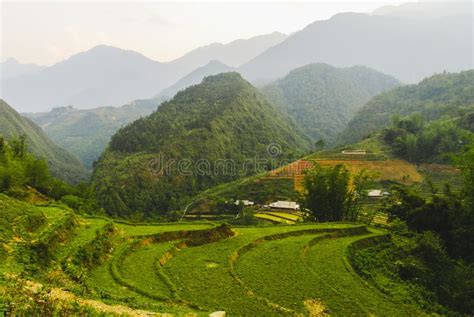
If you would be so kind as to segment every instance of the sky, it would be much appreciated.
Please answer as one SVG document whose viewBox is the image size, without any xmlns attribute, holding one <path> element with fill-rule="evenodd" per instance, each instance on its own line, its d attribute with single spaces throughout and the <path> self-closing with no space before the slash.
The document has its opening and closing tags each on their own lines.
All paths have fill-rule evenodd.
<svg viewBox="0 0 474 317">
<path fill-rule="evenodd" d="M 23 63 L 33 63 L 41 65 L 51 65 L 67 58 L 76 53 L 87 50 L 97 45 L 104 44 L 136 51 L 154 60 L 163 62 L 173 60 L 198 47 L 216 42 L 227 43 L 234 40 L 269 33 L 276 31 L 288 34 L 299 30 L 317 20 L 324 20 L 340 12 L 370 12 L 379 7 L 390 4 L 396 5 L 407 1 L 350 1 L 275 2 L 267 1 L 258 2 L 244 1 L 237 2 L 221 1 L 202 2 L 198 1 L 178 2 L 104 1 L 56 1 L 52 2 L 36 1 L 25 2 L 0 0 L 0 62 L 12 57 Z"/>
</svg>

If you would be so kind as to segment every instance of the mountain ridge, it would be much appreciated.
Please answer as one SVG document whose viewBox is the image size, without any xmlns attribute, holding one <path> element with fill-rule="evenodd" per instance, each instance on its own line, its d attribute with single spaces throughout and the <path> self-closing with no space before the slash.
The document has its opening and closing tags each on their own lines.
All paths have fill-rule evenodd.
<svg viewBox="0 0 474 317">
<path fill-rule="evenodd" d="M 143 116 L 149 115 L 159 106 L 162 101 L 161 97 L 142 100 L 136 100 L 120 107 L 101 107 L 89 109 L 78 109 L 71 107 L 60 107 L 44 113 L 26 113 L 23 115 L 29 118 L 42 127 L 46 134 L 55 142 L 79 158 L 86 168 L 91 168 L 94 161 L 98 159 L 104 150 L 112 135 L 121 127 Z"/>
<path fill-rule="evenodd" d="M 25 135 L 28 149 L 37 156 L 45 159 L 47 162 L 52 174 L 57 177 L 70 183 L 76 183 L 88 180 L 88 174 L 78 159 L 68 152 L 51 141 L 46 135 L 41 128 L 28 118 L 24 117 L 19 114 L 4 101 L 0 99 L 0 134 L 9 139 L 16 136 Z"/>
<path fill-rule="evenodd" d="M 251 81 L 279 78 L 286 75 L 290 70 L 309 63 L 321 62 L 340 67 L 362 65 L 376 69 L 384 73 L 389 74 L 406 83 L 416 82 L 437 72 L 448 71 L 459 71 L 472 68 L 472 48 L 466 38 L 472 37 L 472 15 L 455 16 L 449 15 L 438 17 L 414 19 L 401 16 L 373 15 L 362 13 L 339 13 L 327 20 L 316 21 L 290 36 L 284 41 L 272 47 L 239 68 L 244 77 Z M 422 7 L 426 4 L 418 4 Z M 447 11 L 451 8 L 447 5 Z"/>
<path fill-rule="evenodd" d="M 68 58 L 38 72 L 3 80 L 1 84 L 2 88 L 1 97 L 22 112 L 44 111 L 55 107 L 71 105 L 82 108 L 92 108 L 106 106 L 120 106 L 132 100 L 150 98 L 171 85 L 187 74 L 215 59 L 226 61 L 231 56 L 245 56 L 249 59 L 286 37 L 282 34 L 271 33 L 244 40 L 234 41 L 228 44 L 222 44 L 216 48 L 210 47 L 198 52 L 192 51 L 177 59 L 169 62 L 157 62 L 137 52 L 106 45 L 98 45 L 86 51 L 74 54 Z"/>
</svg>

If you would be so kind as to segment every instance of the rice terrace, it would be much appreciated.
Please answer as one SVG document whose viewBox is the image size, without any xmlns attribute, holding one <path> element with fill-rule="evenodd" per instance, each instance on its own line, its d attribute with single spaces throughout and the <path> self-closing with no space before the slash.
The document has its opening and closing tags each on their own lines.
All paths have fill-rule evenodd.
<svg viewBox="0 0 474 317">
<path fill-rule="evenodd" d="M 349 223 L 287 225 L 260 227 L 234 227 L 207 222 L 168 224 L 130 224 L 122 222 L 111 222 L 102 218 L 86 218 L 74 216 L 64 209 L 61 216 L 50 217 L 54 208 L 36 207 L 47 219 L 47 223 L 31 233 L 28 239 L 20 240 L 14 236 L 7 244 L 11 252 L 4 255 L 2 270 L 14 271 L 13 250 L 23 245 L 36 244 L 43 239 L 60 239 L 60 243 L 52 250 L 56 265 L 44 276 L 59 288 L 68 288 L 55 300 L 68 302 L 83 296 L 81 303 L 103 312 L 110 312 L 122 306 L 134 307 L 128 313 L 140 315 L 140 310 L 160 314 L 205 316 L 213 312 L 224 311 L 229 315 L 308 315 L 313 316 L 358 314 L 385 314 L 406 315 L 420 312 L 416 306 L 394 301 L 388 296 L 371 286 L 358 275 L 351 263 L 350 250 L 387 240 L 387 231 Z M 83 277 L 74 264 L 87 247 L 101 239 L 101 234 L 113 242 L 113 251 L 105 257 Z M 77 293 L 81 286 L 75 281 L 83 281 L 87 293 Z M 25 283 L 20 277 L 12 274 L 10 280 Z M 100 300 L 106 305 L 96 305 Z M 12 231 L 20 229 L 13 226 Z M 57 228 L 53 233 L 50 228 Z"/>
</svg>

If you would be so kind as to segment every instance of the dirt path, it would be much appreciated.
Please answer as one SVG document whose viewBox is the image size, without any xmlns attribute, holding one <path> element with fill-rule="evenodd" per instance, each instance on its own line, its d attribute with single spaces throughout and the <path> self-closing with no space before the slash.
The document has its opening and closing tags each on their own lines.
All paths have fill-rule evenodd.
<svg viewBox="0 0 474 317">
<path fill-rule="evenodd" d="M 109 305 L 97 300 L 82 299 L 67 291 L 62 290 L 58 288 L 52 288 L 49 294 L 50 298 L 55 301 L 72 302 L 76 302 L 83 306 L 88 306 L 98 311 L 99 312 L 113 314 L 122 316 L 122 315 L 138 317 L 149 316 L 153 316 L 168 317 L 173 315 L 165 313 L 163 314 L 149 311 L 133 309 L 129 307 L 121 305 Z"/>
</svg>

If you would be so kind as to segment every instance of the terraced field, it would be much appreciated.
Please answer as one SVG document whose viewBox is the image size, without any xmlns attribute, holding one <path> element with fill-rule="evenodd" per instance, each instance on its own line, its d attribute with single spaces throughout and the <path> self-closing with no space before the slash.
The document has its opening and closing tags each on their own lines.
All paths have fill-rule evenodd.
<svg viewBox="0 0 474 317">
<path fill-rule="evenodd" d="M 421 313 L 417 308 L 392 302 L 378 291 L 370 286 L 352 271 L 345 257 L 347 247 L 353 242 L 383 234 L 383 232 L 357 225 L 341 224 L 309 224 L 240 228 L 233 228 L 234 236 L 196 246 L 185 245 L 185 238 L 168 241 L 156 241 L 149 235 L 127 240 L 114 251 L 111 260 L 92 270 L 87 284 L 94 289 L 96 296 L 109 303 L 121 302 L 139 308 L 175 314 L 191 313 L 201 315 L 223 310 L 232 316 L 261 316 L 329 313 L 333 315 L 362 314 L 382 315 L 385 311 L 394 316 Z"/>
<path fill-rule="evenodd" d="M 51 287 L 67 289 L 84 300 L 109 305 L 120 305 L 152 312 L 181 316 L 185 315 L 204 316 L 216 311 L 224 311 L 230 316 L 267 316 L 298 315 L 321 316 L 328 314 L 337 316 L 358 315 L 379 315 L 402 316 L 424 314 L 419 308 L 392 301 L 370 285 L 353 271 L 346 256 L 348 249 L 353 243 L 386 235 L 383 230 L 369 228 L 363 225 L 347 223 L 296 224 L 258 227 L 233 227 L 207 222 L 197 222 L 162 224 L 131 224 L 103 218 L 88 218 L 77 216 L 72 227 L 66 227 L 61 224 L 69 221 L 68 212 L 59 207 L 49 206 L 43 212 L 48 222 L 42 225 L 38 232 L 54 227 L 62 228 L 64 237 L 54 249 L 56 265 L 52 265 L 53 272 L 65 267 L 64 275 L 71 274 L 63 263 L 71 263 L 84 248 L 93 244 L 98 238 L 97 234 L 112 222 L 114 227 L 114 246 L 106 251 L 104 260 L 83 271 L 85 275 L 78 280 L 72 275 L 67 284 L 60 284 L 64 279 L 54 282 Z M 268 215 L 281 219 L 294 220 L 295 215 L 269 211 Z"/>
</svg>

